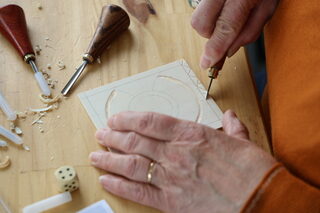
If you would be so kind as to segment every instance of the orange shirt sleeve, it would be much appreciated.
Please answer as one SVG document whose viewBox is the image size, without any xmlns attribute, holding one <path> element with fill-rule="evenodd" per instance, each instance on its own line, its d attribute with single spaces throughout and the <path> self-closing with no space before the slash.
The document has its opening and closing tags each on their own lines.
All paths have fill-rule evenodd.
<svg viewBox="0 0 320 213">
<path fill-rule="evenodd" d="M 265 40 L 268 76 L 268 88 L 273 150 L 276 158 L 285 166 L 274 170 L 269 174 L 257 189 L 245 208 L 244 212 L 320 212 L 320 11 L 320 0 L 280 0 L 278 8 L 272 19 L 265 28 Z"/>
</svg>

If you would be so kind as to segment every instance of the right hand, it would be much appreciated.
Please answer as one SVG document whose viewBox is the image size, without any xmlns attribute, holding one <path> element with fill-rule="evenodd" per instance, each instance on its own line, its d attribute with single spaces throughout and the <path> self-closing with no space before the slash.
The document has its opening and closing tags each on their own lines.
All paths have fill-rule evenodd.
<svg viewBox="0 0 320 213">
<path fill-rule="evenodd" d="M 204 52 L 203 52 L 200 63 L 202 69 L 206 69 L 216 64 L 222 57 L 226 55 L 230 57 L 242 46 L 255 41 L 259 36 L 264 26 L 273 14 L 277 6 L 279 0 L 202 0 L 201 2 L 193 14 L 191 24 L 196 31 L 202 36 L 209 39 L 205 46 Z"/>
</svg>

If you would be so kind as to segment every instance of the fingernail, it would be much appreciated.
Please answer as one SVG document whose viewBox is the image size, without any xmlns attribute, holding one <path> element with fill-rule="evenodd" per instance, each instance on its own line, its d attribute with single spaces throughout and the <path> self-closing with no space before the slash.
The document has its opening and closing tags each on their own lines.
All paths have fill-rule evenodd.
<svg viewBox="0 0 320 213">
<path fill-rule="evenodd" d="M 201 59 L 201 61 L 200 65 L 202 69 L 207 69 L 211 67 L 212 66 L 212 62 L 211 58 L 207 57 L 209 56 L 203 55 Z"/>
<path fill-rule="evenodd" d="M 102 184 L 105 188 L 109 188 L 109 186 L 114 186 L 115 182 L 115 180 L 112 176 L 108 175 L 102 175 L 104 176 L 100 176 L 99 179 L 100 184 Z"/>
<path fill-rule="evenodd" d="M 104 139 L 105 133 L 106 131 L 103 129 L 101 129 L 97 131 L 95 135 L 96 138 L 100 141 L 102 141 Z"/>
<path fill-rule="evenodd" d="M 104 185 L 105 185 L 105 184 L 107 181 L 107 177 L 105 176 L 100 176 L 99 178 L 99 182 Z"/>
<path fill-rule="evenodd" d="M 98 162 L 102 154 L 98 152 L 93 152 L 91 153 L 90 153 L 89 157 L 92 162 L 93 163 L 94 163 Z"/>
</svg>

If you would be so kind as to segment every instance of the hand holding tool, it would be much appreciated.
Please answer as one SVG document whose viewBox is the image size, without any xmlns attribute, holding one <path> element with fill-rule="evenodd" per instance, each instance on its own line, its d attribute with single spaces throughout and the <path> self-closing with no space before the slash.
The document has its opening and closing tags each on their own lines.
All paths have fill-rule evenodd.
<svg viewBox="0 0 320 213">
<path fill-rule="evenodd" d="M 78 79 L 83 72 L 86 66 L 94 62 L 112 42 L 114 40 L 118 37 L 126 30 L 127 30 L 130 24 L 130 20 L 128 14 L 120 7 L 116 5 L 108 5 L 103 7 L 98 25 L 95 33 L 92 39 L 86 52 L 83 56 L 83 62 L 74 74 L 66 85 L 61 92 L 63 95 L 67 95 Z"/>
<path fill-rule="evenodd" d="M 220 61 L 210 68 L 208 78 L 209 76 L 210 80 L 209 86 L 207 92 L 206 99 L 208 99 L 210 90 L 213 80 L 214 78 L 215 80 L 218 76 L 219 72 L 222 68 L 226 59 L 226 56 L 224 56 Z"/>
<path fill-rule="evenodd" d="M 38 69 L 35 63 L 35 58 L 36 60 L 35 54 L 30 41 L 27 30 L 27 26 L 24 12 L 22 8 L 17 5 L 7 5 L 7 6 L 0 8 L 0 31 L 15 48 L 19 53 L 22 57 L 26 63 L 30 64 L 34 72 L 34 75 L 41 89 L 43 94 L 50 97 L 51 92 L 49 88 L 47 83 L 42 74 Z"/>
</svg>

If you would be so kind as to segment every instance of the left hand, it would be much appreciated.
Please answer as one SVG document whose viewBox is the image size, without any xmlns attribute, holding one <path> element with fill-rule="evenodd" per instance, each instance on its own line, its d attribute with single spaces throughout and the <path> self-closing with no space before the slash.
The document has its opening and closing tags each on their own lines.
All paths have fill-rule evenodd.
<svg viewBox="0 0 320 213">
<path fill-rule="evenodd" d="M 90 158 L 93 165 L 110 173 L 100 177 L 100 182 L 106 190 L 121 197 L 168 212 L 181 212 L 185 213 L 192 212 L 239 212 L 268 171 L 275 165 L 276 161 L 268 154 L 249 141 L 247 130 L 231 111 L 227 111 L 224 116 L 223 121 L 224 132 L 213 129 L 197 123 L 180 120 L 167 116 L 155 113 L 124 112 L 116 115 L 109 119 L 108 128 L 97 131 L 96 136 L 102 145 L 121 151 L 121 153 L 116 153 L 101 151 L 91 153 Z M 147 172 L 152 161 L 156 163 L 152 175 L 151 183 L 147 184 Z"/>
</svg>

